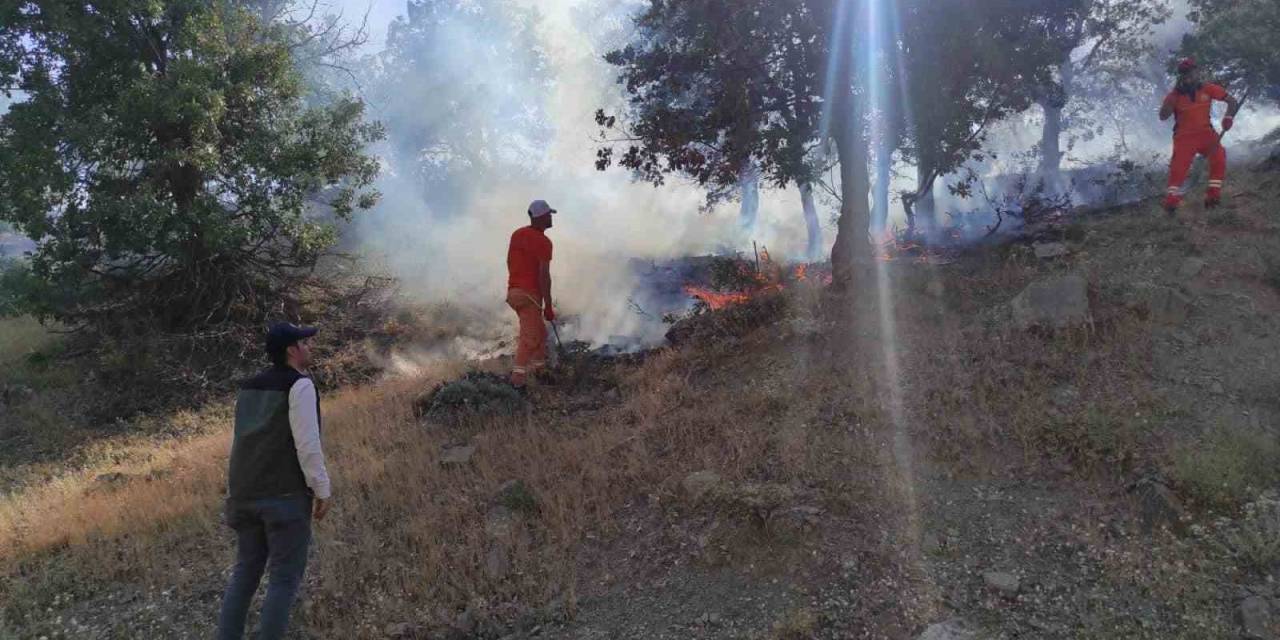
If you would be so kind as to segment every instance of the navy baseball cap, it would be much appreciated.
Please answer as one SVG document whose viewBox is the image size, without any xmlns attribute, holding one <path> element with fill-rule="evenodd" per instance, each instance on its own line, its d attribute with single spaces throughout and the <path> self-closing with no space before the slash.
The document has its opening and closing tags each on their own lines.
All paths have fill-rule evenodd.
<svg viewBox="0 0 1280 640">
<path fill-rule="evenodd" d="M 316 327 L 300 326 L 285 322 L 281 322 L 271 326 L 266 337 L 266 349 L 269 354 L 283 351 L 300 340 L 314 336 L 319 332 Z"/>
</svg>

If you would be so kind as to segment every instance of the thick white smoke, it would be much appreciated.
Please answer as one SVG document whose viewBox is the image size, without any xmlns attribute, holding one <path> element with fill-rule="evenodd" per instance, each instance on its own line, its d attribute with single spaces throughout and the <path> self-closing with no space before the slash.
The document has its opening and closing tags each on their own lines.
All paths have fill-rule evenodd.
<svg viewBox="0 0 1280 640">
<path fill-rule="evenodd" d="M 555 243 L 553 277 L 558 308 L 579 318 L 573 337 L 604 343 L 614 334 L 660 340 L 663 327 L 654 308 L 644 317 L 628 301 L 634 286 L 630 258 L 658 259 L 730 249 L 750 251 L 753 240 L 769 247 L 776 255 L 799 256 L 805 252 L 805 233 L 799 195 L 792 191 L 763 193 L 758 222 L 752 230 L 741 230 L 733 202 L 702 214 L 704 191 L 677 178 L 661 188 L 634 183 L 622 169 L 595 170 L 595 109 L 621 104 L 612 69 L 602 58 L 605 37 L 584 30 L 601 28 L 589 18 L 596 13 L 616 18 L 626 10 L 603 0 L 546 0 L 530 4 L 542 15 L 535 35 L 548 61 L 552 83 L 549 89 L 536 85 L 520 91 L 544 110 L 552 134 L 544 147 L 528 151 L 536 155 L 529 168 L 477 179 L 469 188 L 464 211 L 437 211 L 427 204 L 405 169 L 390 164 L 380 187 L 385 196 L 376 210 L 362 216 L 354 227 L 363 250 L 384 263 L 402 282 L 404 290 L 425 300 L 447 300 L 491 309 L 499 322 L 512 322 L 515 316 L 502 308 L 506 283 L 505 252 L 510 233 L 527 222 L 526 207 L 535 198 L 547 199 L 559 212 L 550 235 Z M 367 96 L 374 117 L 390 109 L 415 109 L 427 127 L 449 126 L 432 104 L 408 105 L 394 103 L 413 91 Z M 385 2 L 373 3 L 370 46 L 380 50 L 387 27 L 372 18 L 391 19 Z M 366 0 L 347 0 L 346 12 L 359 14 L 369 7 Z M 396 121 L 388 122 L 389 145 L 399 133 Z M 515 81 L 503 79 L 503 69 L 494 69 L 495 81 Z M 464 39 L 475 35 L 460 30 L 455 37 Z M 442 56 L 438 64 L 456 63 Z"/>
</svg>

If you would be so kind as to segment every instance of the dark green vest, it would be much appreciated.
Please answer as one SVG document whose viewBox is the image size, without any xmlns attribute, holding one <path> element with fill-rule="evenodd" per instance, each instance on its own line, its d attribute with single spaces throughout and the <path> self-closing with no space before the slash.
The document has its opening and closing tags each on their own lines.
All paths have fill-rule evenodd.
<svg viewBox="0 0 1280 640">
<path fill-rule="evenodd" d="M 289 419 L 289 390 L 303 375 L 290 367 L 273 367 L 242 383 L 236 403 L 234 435 L 229 465 L 228 496 L 232 501 L 310 493 L 298 460 Z M 317 391 L 317 416 L 319 411 Z"/>
</svg>

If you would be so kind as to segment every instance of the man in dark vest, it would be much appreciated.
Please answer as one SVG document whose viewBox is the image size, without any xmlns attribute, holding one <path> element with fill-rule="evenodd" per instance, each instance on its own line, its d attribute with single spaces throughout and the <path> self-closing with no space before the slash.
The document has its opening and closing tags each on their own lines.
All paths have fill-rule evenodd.
<svg viewBox="0 0 1280 640">
<path fill-rule="evenodd" d="M 318 329 L 282 323 L 271 326 L 266 339 L 266 350 L 273 365 L 242 385 L 237 400 L 228 478 L 227 523 L 237 534 L 237 559 L 222 603 L 217 636 L 219 640 L 239 640 L 243 635 L 248 608 L 267 564 L 271 572 L 260 618 L 260 639 L 276 639 L 284 637 L 292 605 L 303 578 L 311 534 L 311 519 L 322 520 L 329 509 L 330 484 L 321 447 L 319 397 L 311 380 L 305 373 L 311 360 L 309 342 Z"/>
</svg>

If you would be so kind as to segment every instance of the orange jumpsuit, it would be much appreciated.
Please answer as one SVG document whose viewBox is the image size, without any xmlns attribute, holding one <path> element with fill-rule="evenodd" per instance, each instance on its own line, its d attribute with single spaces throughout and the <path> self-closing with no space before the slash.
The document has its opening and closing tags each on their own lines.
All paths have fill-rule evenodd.
<svg viewBox="0 0 1280 640">
<path fill-rule="evenodd" d="M 1195 157 L 1201 155 L 1208 157 L 1210 172 L 1206 202 L 1219 200 L 1226 171 L 1226 152 L 1220 141 L 1220 136 L 1213 126 L 1211 119 L 1211 109 L 1213 100 L 1226 101 L 1227 91 L 1219 85 L 1207 83 L 1201 85 L 1190 94 L 1175 90 L 1166 97 L 1166 102 L 1172 101 L 1175 120 L 1173 147 L 1165 205 L 1172 210 L 1180 204 L 1184 193 L 1183 186 Z"/>
<path fill-rule="evenodd" d="M 516 356 L 511 378 L 513 384 L 523 385 L 529 372 L 538 370 L 546 365 L 546 353 L 547 331 L 543 314 L 544 293 L 539 279 L 540 267 L 543 262 L 550 263 L 552 256 L 552 243 L 542 230 L 531 225 L 516 230 L 511 237 L 507 258 L 509 275 L 507 303 L 517 314 L 519 321 L 519 332 Z"/>
</svg>

